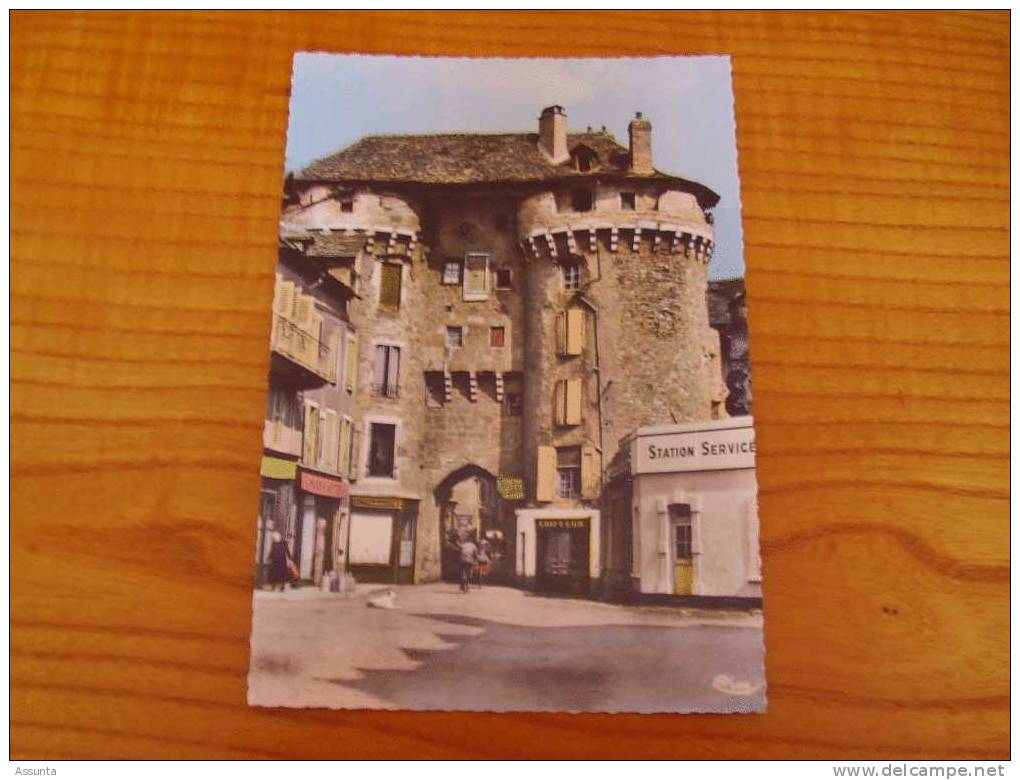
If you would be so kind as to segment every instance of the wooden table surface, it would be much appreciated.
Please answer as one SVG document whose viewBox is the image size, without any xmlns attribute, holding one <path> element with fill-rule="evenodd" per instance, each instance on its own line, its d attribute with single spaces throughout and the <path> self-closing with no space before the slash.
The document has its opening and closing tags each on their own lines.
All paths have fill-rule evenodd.
<svg viewBox="0 0 1020 780">
<path fill-rule="evenodd" d="M 1009 12 L 859 13 L 704 12 L 13 13 L 11 19 L 11 753 L 14 758 L 186 757 L 957 757 L 998 758 L 1008 756 L 1009 654 Z M 245 706 L 252 555 L 275 251 L 292 52 L 308 49 L 463 55 L 595 55 L 729 53 L 733 55 L 757 415 L 770 710 L 765 716 L 498 715 L 260 710 Z"/>
</svg>

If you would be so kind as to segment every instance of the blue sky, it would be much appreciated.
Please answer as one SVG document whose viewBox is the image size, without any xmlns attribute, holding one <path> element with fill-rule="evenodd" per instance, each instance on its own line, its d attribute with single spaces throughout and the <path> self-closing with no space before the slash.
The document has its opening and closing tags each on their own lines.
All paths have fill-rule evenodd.
<svg viewBox="0 0 1020 780">
<path fill-rule="evenodd" d="M 504 59 L 432 58 L 301 53 L 295 55 L 286 161 L 288 172 L 344 147 L 366 134 L 399 133 L 533 131 L 541 108 L 555 103 L 565 106 L 569 131 L 605 125 L 626 146 L 628 122 L 638 110 L 653 123 L 653 161 L 658 169 L 704 183 L 722 196 L 716 211 L 716 245 L 710 272 L 714 279 L 743 275 L 742 238 L 730 61 L 727 56 L 602 59 Z"/>
</svg>

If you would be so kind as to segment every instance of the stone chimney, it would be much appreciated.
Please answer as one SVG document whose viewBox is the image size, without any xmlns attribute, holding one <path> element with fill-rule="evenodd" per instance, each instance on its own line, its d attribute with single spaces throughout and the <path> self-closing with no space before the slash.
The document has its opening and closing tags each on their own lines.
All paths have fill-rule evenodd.
<svg viewBox="0 0 1020 780">
<path fill-rule="evenodd" d="M 539 121 L 539 148 L 555 165 L 569 160 L 569 152 L 567 145 L 566 115 L 562 106 L 554 105 L 543 109 Z"/>
<path fill-rule="evenodd" d="M 637 112 L 635 117 L 629 124 L 630 167 L 633 172 L 647 174 L 654 172 L 652 161 L 651 138 L 652 125 L 648 120 L 643 118 L 641 112 Z"/>
</svg>

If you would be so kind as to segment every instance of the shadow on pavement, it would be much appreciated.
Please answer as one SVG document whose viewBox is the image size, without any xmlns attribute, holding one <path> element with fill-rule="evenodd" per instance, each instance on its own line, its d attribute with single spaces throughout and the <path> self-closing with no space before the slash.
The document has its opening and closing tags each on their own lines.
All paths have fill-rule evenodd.
<svg viewBox="0 0 1020 780">
<path fill-rule="evenodd" d="M 358 680 L 326 680 L 336 685 L 362 691 L 406 709 L 527 711 L 664 712 L 764 712 L 762 631 L 756 628 L 703 625 L 675 627 L 640 625 L 609 625 L 555 628 L 508 625 L 462 615 L 426 614 L 417 617 L 448 624 L 481 628 L 478 635 L 438 634 L 441 640 L 455 646 L 438 650 L 404 649 L 407 656 L 421 665 L 411 670 L 358 670 L 365 676 Z M 749 683 L 755 692 L 742 696 L 720 691 L 711 683 L 719 674 Z"/>
</svg>

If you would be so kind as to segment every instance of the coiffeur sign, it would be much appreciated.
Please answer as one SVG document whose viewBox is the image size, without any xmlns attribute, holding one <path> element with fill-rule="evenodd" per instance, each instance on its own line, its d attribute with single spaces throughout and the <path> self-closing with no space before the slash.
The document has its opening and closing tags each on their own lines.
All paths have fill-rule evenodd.
<svg viewBox="0 0 1020 780">
<path fill-rule="evenodd" d="M 349 483 L 345 480 L 326 476 L 302 470 L 300 486 L 303 491 L 328 498 L 341 498 L 349 494 Z"/>
</svg>

